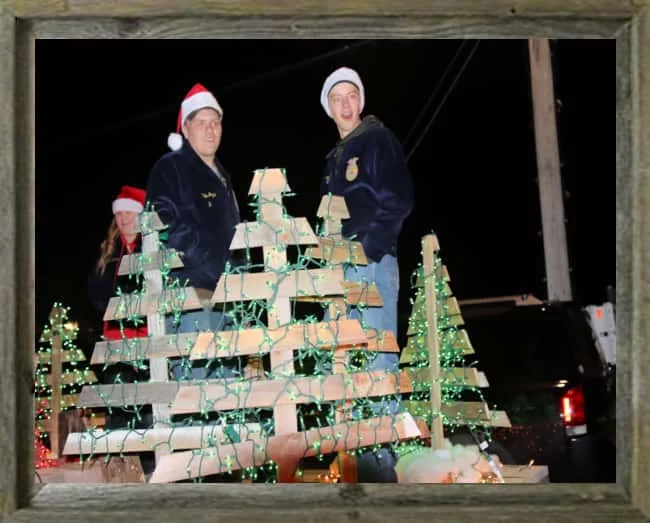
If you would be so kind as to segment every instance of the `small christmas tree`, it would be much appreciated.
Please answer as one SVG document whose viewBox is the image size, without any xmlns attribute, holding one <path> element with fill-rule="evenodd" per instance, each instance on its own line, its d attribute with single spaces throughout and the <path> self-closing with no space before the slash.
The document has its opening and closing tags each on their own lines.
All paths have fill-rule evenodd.
<svg viewBox="0 0 650 523">
<path fill-rule="evenodd" d="M 78 331 L 77 322 L 70 321 L 68 316 L 69 308 L 55 302 L 49 316 L 49 322 L 41 333 L 40 342 L 44 345 L 36 352 L 36 364 L 34 377 L 36 430 L 35 454 L 37 461 L 37 466 L 45 464 L 52 466 L 61 455 L 59 436 L 59 414 L 76 406 L 78 399 L 78 393 L 83 385 L 97 382 L 96 374 L 86 365 L 79 365 L 87 359 L 75 343 Z M 45 434 L 49 434 L 49 454 L 45 457 Z"/>
</svg>

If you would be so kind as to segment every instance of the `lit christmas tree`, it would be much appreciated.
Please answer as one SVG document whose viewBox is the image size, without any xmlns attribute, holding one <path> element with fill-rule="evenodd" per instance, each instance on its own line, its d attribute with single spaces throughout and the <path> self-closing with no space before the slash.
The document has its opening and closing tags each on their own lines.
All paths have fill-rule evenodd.
<svg viewBox="0 0 650 523">
<path fill-rule="evenodd" d="M 54 466 L 59 458 L 59 414 L 76 406 L 79 392 L 84 384 L 95 383 L 97 379 L 93 371 L 88 368 L 87 363 L 82 369 L 79 364 L 87 359 L 75 343 L 78 330 L 76 322 L 70 321 L 68 314 L 69 309 L 58 303 L 54 303 L 49 318 L 49 323 L 45 326 L 39 341 L 44 345 L 37 350 L 34 380 L 36 428 L 35 456 L 37 468 Z"/>
</svg>

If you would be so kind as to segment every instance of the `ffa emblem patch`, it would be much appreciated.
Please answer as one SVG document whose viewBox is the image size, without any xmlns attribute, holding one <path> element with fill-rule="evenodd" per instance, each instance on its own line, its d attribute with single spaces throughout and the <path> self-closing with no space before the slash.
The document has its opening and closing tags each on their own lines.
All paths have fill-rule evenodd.
<svg viewBox="0 0 650 523">
<path fill-rule="evenodd" d="M 351 182 L 357 178 L 359 169 L 358 168 L 358 163 L 359 157 L 353 157 L 348 160 L 345 175 L 347 181 Z"/>
<path fill-rule="evenodd" d="M 201 193 L 201 196 L 208 201 L 208 206 L 211 207 L 212 205 L 212 201 L 215 197 L 216 199 L 216 193 L 210 192 L 206 192 L 208 193 Z"/>
</svg>

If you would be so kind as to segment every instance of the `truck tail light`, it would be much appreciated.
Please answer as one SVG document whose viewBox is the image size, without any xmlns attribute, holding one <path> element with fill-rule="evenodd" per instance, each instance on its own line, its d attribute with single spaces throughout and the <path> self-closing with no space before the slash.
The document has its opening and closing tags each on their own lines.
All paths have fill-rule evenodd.
<svg viewBox="0 0 650 523">
<path fill-rule="evenodd" d="M 561 409 L 562 417 L 567 428 L 572 427 L 576 428 L 583 425 L 586 433 L 586 416 L 583 390 L 581 386 L 577 386 L 568 390 L 561 398 Z"/>
</svg>

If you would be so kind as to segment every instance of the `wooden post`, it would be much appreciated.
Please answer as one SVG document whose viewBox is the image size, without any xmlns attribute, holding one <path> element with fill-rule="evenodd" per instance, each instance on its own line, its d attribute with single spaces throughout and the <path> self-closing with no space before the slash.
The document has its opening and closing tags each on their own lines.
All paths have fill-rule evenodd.
<svg viewBox="0 0 650 523">
<path fill-rule="evenodd" d="M 272 171 L 260 173 L 258 199 L 260 203 L 260 221 L 275 227 L 282 227 L 283 212 L 282 199 L 282 192 L 289 190 L 283 174 L 273 169 Z M 274 405 L 274 427 L 276 436 L 298 432 L 296 404 Z M 268 328 L 272 329 L 291 323 L 291 303 L 289 298 L 275 298 L 268 301 Z M 265 271 L 283 271 L 287 264 L 286 248 L 279 246 L 263 246 L 263 251 Z M 285 376 L 295 374 L 293 351 L 272 352 L 270 356 L 271 372 Z M 286 462 L 278 462 L 278 482 L 295 482 L 295 463 L 290 460 Z M 264 183 L 267 176 L 270 183 Z"/>
<path fill-rule="evenodd" d="M 59 320 L 53 327 L 51 342 L 52 352 L 51 368 L 50 372 L 51 380 L 51 419 L 50 442 L 51 447 L 50 458 L 59 460 L 59 452 L 60 448 L 59 439 L 59 428 L 61 408 L 61 376 L 62 354 L 62 339 L 61 330 L 63 327 Z"/>
<path fill-rule="evenodd" d="M 150 373 L 150 382 L 169 382 L 168 362 L 167 358 L 162 357 L 149 359 Z M 160 403 L 154 403 L 152 406 L 153 428 L 164 428 L 169 426 L 170 414 L 168 404 Z M 162 293 L 162 277 L 160 269 L 144 270 L 146 294 Z M 165 335 L 165 329 L 164 316 L 158 312 L 146 315 L 148 336 Z M 142 253 L 155 255 L 159 250 L 159 231 L 148 231 L 142 234 Z M 155 460 L 157 465 L 161 456 L 169 453 L 169 447 L 158 444 L 155 448 Z"/>
<path fill-rule="evenodd" d="M 342 219 L 349 218 L 349 213 L 343 197 L 324 196 L 317 214 L 323 218 L 323 232 L 324 236 L 335 239 L 342 239 Z M 356 457 L 345 451 L 338 451 L 335 470 L 340 476 L 341 481 L 347 483 L 356 483 L 358 479 Z M 333 351 L 332 374 L 345 374 L 348 370 L 350 359 L 349 351 L 338 348 Z M 347 315 L 347 308 L 344 298 L 333 298 L 328 307 L 329 320 L 344 319 Z M 336 423 L 344 423 L 349 420 L 351 410 L 355 403 L 348 400 L 337 406 L 335 417 Z"/>
<path fill-rule="evenodd" d="M 533 104 L 539 187 L 541 209 L 548 301 L 572 301 L 572 296 L 569 269 L 561 177 L 556 124 L 552 68 L 548 39 L 529 39 L 529 50 Z"/>
<path fill-rule="evenodd" d="M 437 449 L 444 448 L 444 434 L 441 410 L 442 406 L 441 397 L 440 369 L 439 356 L 439 344 L 437 332 L 437 321 L 436 314 L 437 300 L 435 282 L 435 271 L 434 252 L 440 249 L 435 235 L 427 235 L 422 239 L 423 271 L 425 298 L 425 306 L 427 326 L 427 341 L 431 384 L 430 405 L 432 418 L 431 423 L 431 442 L 432 448 Z"/>
</svg>

